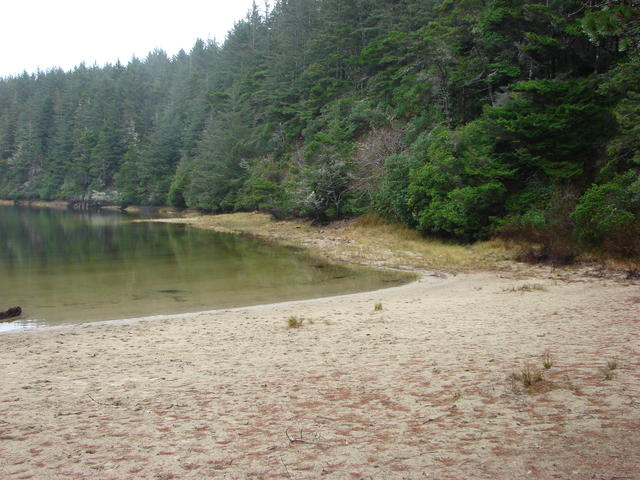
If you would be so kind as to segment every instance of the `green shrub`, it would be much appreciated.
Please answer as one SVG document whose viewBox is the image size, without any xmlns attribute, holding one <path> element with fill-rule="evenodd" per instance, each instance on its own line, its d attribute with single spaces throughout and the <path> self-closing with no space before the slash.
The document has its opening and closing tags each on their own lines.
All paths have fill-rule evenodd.
<svg viewBox="0 0 640 480">
<path fill-rule="evenodd" d="M 412 227 L 415 227 L 415 220 L 410 210 L 408 201 L 409 173 L 412 167 L 417 167 L 414 155 L 401 154 L 388 157 L 384 166 L 385 174 L 380 182 L 378 190 L 373 194 L 372 205 L 374 211 L 383 217 L 394 221 L 398 221 Z"/>
<path fill-rule="evenodd" d="M 593 185 L 580 199 L 572 216 L 575 220 L 578 239 L 584 245 L 627 256 L 640 254 L 640 178 L 637 172 L 630 170 L 625 174 L 619 176 L 612 181 L 601 185 Z"/>
<path fill-rule="evenodd" d="M 419 231 L 448 235 L 467 241 L 485 237 L 490 234 L 495 224 L 496 217 L 502 214 L 507 191 L 502 181 L 511 175 L 511 170 L 492 154 L 493 141 L 484 122 L 472 122 L 456 132 L 441 127 L 433 130 L 426 142 L 426 156 L 424 164 L 411 170 L 408 191 L 408 202 Z"/>
<path fill-rule="evenodd" d="M 323 157 L 318 164 L 307 168 L 303 174 L 302 185 L 297 194 L 297 201 L 300 215 L 322 222 L 338 219 L 349 213 L 350 196 L 351 164 L 337 157 Z"/>
<path fill-rule="evenodd" d="M 285 193 L 283 187 L 267 179 L 258 177 L 251 177 L 243 186 L 235 206 L 237 210 L 256 210 L 265 211 L 273 214 L 278 218 L 282 217 L 285 209 Z"/>
</svg>

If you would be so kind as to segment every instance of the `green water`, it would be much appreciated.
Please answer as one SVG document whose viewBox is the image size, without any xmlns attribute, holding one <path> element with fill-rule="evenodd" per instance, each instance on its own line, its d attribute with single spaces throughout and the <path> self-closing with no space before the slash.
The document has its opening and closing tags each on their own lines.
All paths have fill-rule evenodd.
<svg viewBox="0 0 640 480">
<path fill-rule="evenodd" d="M 115 319 L 183 313 L 365 291 L 403 283 L 410 279 L 404 274 L 333 265 L 310 257 L 302 250 L 271 245 L 248 237 L 197 230 L 184 225 L 134 222 L 119 214 L 86 214 L 48 209 L 0 206 L 0 310 L 21 305 L 24 314 L 18 320 L 0 323 L 0 331 L 33 327 L 72 324 Z"/>
</svg>

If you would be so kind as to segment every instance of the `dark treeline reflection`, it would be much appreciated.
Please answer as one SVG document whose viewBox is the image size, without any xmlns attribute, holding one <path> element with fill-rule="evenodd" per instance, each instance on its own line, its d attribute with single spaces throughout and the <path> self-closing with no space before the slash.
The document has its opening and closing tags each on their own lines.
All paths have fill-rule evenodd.
<svg viewBox="0 0 640 480">
<path fill-rule="evenodd" d="M 145 257 L 173 257 L 178 264 L 181 256 L 191 256 L 205 247 L 207 255 L 228 257 L 265 255 L 269 251 L 265 246 L 256 244 L 245 238 L 221 234 L 216 236 L 216 242 L 211 241 L 211 233 L 188 229 L 183 225 L 173 225 L 141 222 L 137 223 L 131 222 L 119 214 L 67 211 L 21 207 L 0 207 L 0 245 L 2 249 L 1 256 L 6 265 L 21 268 L 45 267 L 58 264 L 67 267 L 92 261 L 134 260 Z"/>
<path fill-rule="evenodd" d="M 270 245 L 247 237 L 203 231 L 176 224 L 133 222 L 119 214 L 83 213 L 21 207 L 0 207 L 0 308 L 20 304 L 25 312 L 24 320 L 34 321 L 38 324 L 57 324 L 183 312 L 361 291 L 404 281 L 406 277 L 396 273 L 371 271 L 327 264 L 311 258 L 301 250 Z"/>
</svg>

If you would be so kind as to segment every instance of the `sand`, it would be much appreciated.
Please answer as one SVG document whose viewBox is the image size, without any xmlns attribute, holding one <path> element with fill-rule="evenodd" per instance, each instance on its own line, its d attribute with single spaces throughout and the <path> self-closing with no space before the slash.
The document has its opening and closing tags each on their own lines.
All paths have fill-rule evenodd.
<svg viewBox="0 0 640 480">
<path fill-rule="evenodd" d="M 640 479 L 640 285 L 636 282 L 549 273 L 530 278 L 497 272 L 425 277 L 412 284 L 376 292 L 159 319 L 98 324 L 0 335 L 0 478 L 5 479 L 463 479 Z M 544 379 L 527 388 L 518 376 L 526 366 Z M 288 328 L 290 316 L 304 320 L 300 328 Z M 543 368 L 545 353 L 553 365 Z"/>
</svg>

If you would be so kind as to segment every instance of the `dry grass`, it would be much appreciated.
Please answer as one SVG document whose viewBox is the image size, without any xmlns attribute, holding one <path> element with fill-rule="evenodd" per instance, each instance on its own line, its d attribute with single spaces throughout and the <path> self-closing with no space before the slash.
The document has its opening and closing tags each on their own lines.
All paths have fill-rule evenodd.
<svg viewBox="0 0 640 480">
<path fill-rule="evenodd" d="M 543 366 L 545 370 L 546 370 L 550 369 L 553 365 L 553 359 L 550 353 L 551 352 L 545 352 L 543 355 Z"/>
<path fill-rule="evenodd" d="M 618 369 L 618 364 L 617 360 L 609 360 L 607 363 L 606 368 L 602 372 L 606 380 L 612 380 L 614 377 L 614 371 Z"/>
<path fill-rule="evenodd" d="M 529 365 L 525 365 L 520 371 L 521 372 L 511 374 L 509 378 L 511 382 L 513 391 L 518 392 L 522 386 L 527 392 L 532 393 L 536 391 L 536 387 L 544 381 L 544 377 L 541 370 L 535 369 Z"/>
<path fill-rule="evenodd" d="M 304 319 L 298 317 L 292 316 L 287 319 L 287 324 L 289 329 L 295 329 L 300 328 L 303 324 L 304 323 Z"/>
<path fill-rule="evenodd" d="M 362 246 L 362 254 L 368 257 L 375 256 L 376 252 L 385 251 L 391 253 L 393 261 L 400 265 L 409 265 L 417 268 L 430 269 L 450 269 L 462 271 L 491 268 L 495 267 L 497 263 L 514 258 L 514 251 L 510 250 L 505 243 L 500 240 L 494 240 L 476 243 L 472 245 L 463 245 L 423 236 L 418 232 L 403 225 L 389 222 L 374 216 L 365 216 L 357 219 L 345 227 L 344 235 L 351 241 Z"/>
<path fill-rule="evenodd" d="M 520 379 L 524 387 L 530 387 L 539 382 L 543 381 L 543 376 L 541 371 L 532 369 L 531 367 L 527 365 L 521 370 L 520 375 Z"/>
<path fill-rule="evenodd" d="M 586 264 L 591 264 L 597 266 L 604 271 L 608 270 L 628 272 L 631 279 L 640 272 L 640 257 L 620 258 L 603 256 L 601 253 L 584 253 L 580 255 L 579 260 Z"/>
</svg>

